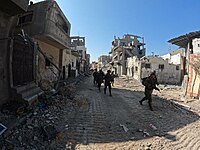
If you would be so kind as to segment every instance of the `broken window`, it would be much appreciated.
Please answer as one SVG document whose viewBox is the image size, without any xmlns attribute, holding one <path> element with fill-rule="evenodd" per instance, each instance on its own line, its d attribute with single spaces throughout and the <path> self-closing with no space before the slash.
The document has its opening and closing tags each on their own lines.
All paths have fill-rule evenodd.
<svg viewBox="0 0 200 150">
<path fill-rule="evenodd" d="M 164 64 L 159 64 L 159 69 L 163 70 L 164 68 Z"/>
<path fill-rule="evenodd" d="M 145 66 L 145 68 L 151 68 L 151 64 L 150 63 L 146 63 Z"/>
<path fill-rule="evenodd" d="M 68 26 L 66 25 L 64 25 L 63 28 L 63 29 L 68 35 Z"/>
<path fill-rule="evenodd" d="M 33 14 L 33 12 L 28 12 L 28 13 L 24 15 L 19 18 L 18 25 L 26 24 L 27 23 L 32 22 Z"/>
<path fill-rule="evenodd" d="M 50 67 L 51 65 L 51 61 L 50 63 L 49 59 L 45 58 L 45 65 L 46 67 Z"/>
<path fill-rule="evenodd" d="M 136 71 L 138 71 L 138 67 L 136 65 L 135 70 Z"/>
</svg>

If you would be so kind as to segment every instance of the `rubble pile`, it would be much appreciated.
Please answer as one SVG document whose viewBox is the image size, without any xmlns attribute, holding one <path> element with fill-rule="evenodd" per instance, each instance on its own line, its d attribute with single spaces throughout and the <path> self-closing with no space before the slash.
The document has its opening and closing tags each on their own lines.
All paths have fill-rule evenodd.
<svg viewBox="0 0 200 150">
<path fill-rule="evenodd" d="M 87 111 L 89 107 L 88 101 L 85 97 L 76 95 L 76 87 L 73 83 L 65 86 L 61 88 L 57 94 L 51 96 L 47 95 L 42 96 L 34 107 L 33 111 L 25 116 L 23 122 L 15 127 L 8 132 L 10 132 L 3 140 L 0 144 L 0 149 L 17 149 L 17 148 L 22 150 L 29 149 L 37 150 L 38 149 L 43 150 L 50 148 L 60 145 L 65 145 L 67 140 L 67 135 L 69 120 L 71 120 L 67 118 L 73 117 L 77 110 L 83 111 Z"/>
<path fill-rule="evenodd" d="M 87 111 L 88 111 L 89 107 L 89 103 L 86 97 L 82 96 L 76 96 L 74 99 L 74 105 L 76 109 L 77 110 L 82 112 Z"/>
</svg>

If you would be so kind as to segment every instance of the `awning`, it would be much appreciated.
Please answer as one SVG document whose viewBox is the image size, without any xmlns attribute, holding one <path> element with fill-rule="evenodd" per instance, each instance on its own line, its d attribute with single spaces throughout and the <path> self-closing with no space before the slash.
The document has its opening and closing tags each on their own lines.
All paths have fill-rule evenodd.
<svg viewBox="0 0 200 150">
<path fill-rule="evenodd" d="M 168 42 L 184 48 L 186 48 L 189 41 L 195 38 L 199 38 L 200 36 L 200 31 L 195 31 L 197 32 L 191 32 L 187 34 L 174 38 L 168 41 Z"/>
</svg>

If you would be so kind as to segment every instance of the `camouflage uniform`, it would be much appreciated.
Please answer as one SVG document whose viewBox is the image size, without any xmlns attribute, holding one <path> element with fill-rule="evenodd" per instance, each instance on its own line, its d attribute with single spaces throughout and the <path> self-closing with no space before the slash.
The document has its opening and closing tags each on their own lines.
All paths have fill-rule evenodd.
<svg viewBox="0 0 200 150">
<path fill-rule="evenodd" d="M 101 83 L 102 85 L 103 81 L 105 75 L 103 71 L 101 70 L 99 70 L 99 73 L 98 71 L 96 80 L 98 87 L 99 91 L 100 91 Z"/>
<path fill-rule="evenodd" d="M 107 85 L 109 88 L 109 92 L 110 96 L 112 96 L 111 91 L 111 85 L 112 77 L 110 73 L 110 70 L 108 70 L 107 73 L 104 78 L 105 79 L 105 83 L 104 86 L 105 84 L 104 90 L 104 94 L 106 94 Z"/>
<path fill-rule="evenodd" d="M 154 89 L 160 91 L 156 86 L 157 85 L 158 85 L 157 79 L 155 75 L 156 74 L 151 74 L 147 79 L 146 77 L 145 81 L 143 81 L 145 86 L 145 97 L 143 99 L 139 101 L 142 106 L 142 102 L 146 100 L 148 100 L 148 102 L 150 110 L 154 111 L 153 110 L 152 105 L 152 93 Z"/>
<path fill-rule="evenodd" d="M 97 82 L 97 75 L 98 73 L 96 69 L 95 70 L 93 74 L 93 82 L 96 86 Z"/>
</svg>

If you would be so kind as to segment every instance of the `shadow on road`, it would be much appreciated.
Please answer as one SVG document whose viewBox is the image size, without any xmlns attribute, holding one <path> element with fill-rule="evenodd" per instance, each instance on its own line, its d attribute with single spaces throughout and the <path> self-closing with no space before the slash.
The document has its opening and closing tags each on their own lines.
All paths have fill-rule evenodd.
<svg viewBox="0 0 200 150">
<path fill-rule="evenodd" d="M 89 91 L 92 96 L 88 97 L 90 105 L 90 111 L 84 112 L 79 112 L 73 120 L 68 138 L 68 139 L 77 143 L 85 144 L 92 143 L 102 143 L 121 142 L 125 142 L 131 140 L 140 140 L 148 138 L 155 136 L 160 136 L 170 140 L 175 141 L 176 137 L 170 134 L 169 132 L 182 128 L 187 125 L 199 120 L 199 116 L 181 105 L 175 104 L 168 100 L 159 97 L 154 94 L 152 98 L 153 100 L 152 104 L 155 111 L 150 111 L 148 105 L 147 101 L 141 106 L 138 101 L 144 97 L 144 93 L 140 91 L 135 91 L 124 89 L 113 89 L 113 96 L 111 97 L 98 92 L 96 88 L 92 89 L 90 87 Z M 72 132 L 74 136 L 70 136 Z"/>
</svg>

